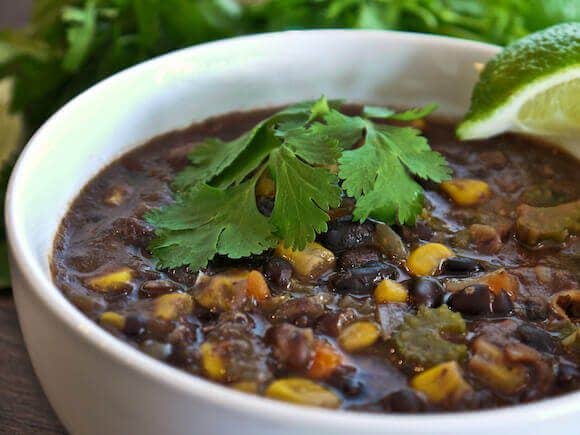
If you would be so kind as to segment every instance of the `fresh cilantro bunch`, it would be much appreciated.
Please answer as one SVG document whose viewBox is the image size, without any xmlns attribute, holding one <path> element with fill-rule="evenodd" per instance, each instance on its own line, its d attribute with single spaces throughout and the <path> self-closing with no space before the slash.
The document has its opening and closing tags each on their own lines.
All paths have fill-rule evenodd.
<svg viewBox="0 0 580 435">
<path fill-rule="evenodd" d="M 22 112 L 32 131 L 66 102 L 93 84 L 122 69 L 162 53 L 202 42 L 245 34 L 294 29 L 339 28 L 384 29 L 432 33 L 479 40 L 497 44 L 506 44 L 535 31 L 555 24 L 580 20 L 580 7 L 575 0 L 546 0 L 540 1 L 518 0 L 35 0 L 30 26 L 21 30 L 0 32 L 0 78 L 9 77 L 16 81 L 12 107 L 15 112 Z"/>
<path fill-rule="evenodd" d="M 414 128 L 375 123 L 372 119 L 415 120 L 435 110 L 435 105 L 399 113 L 378 107 L 366 107 L 361 116 L 347 116 L 338 110 L 339 103 L 330 103 L 324 97 L 313 103 L 302 103 L 285 109 L 257 124 L 251 131 L 229 142 L 212 139 L 195 148 L 189 157 L 191 164 L 175 178 L 176 202 L 151 213 L 145 218 L 156 228 L 157 237 L 149 247 L 159 260 L 162 267 L 176 267 L 186 264 L 195 269 L 205 266 L 216 254 L 239 258 L 262 252 L 282 240 L 286 246 L 300 250 L 327 229 L 328 209 L 339 206 L 344 192 L 357 200 L 353 219 L 361 221 L 371 218 L 390 223 L 413 223 L 423 204 L 423 189 L 413 177 L 440 182 L 450 177 L 450 169 L 442 155 L 431 150 L 425 138 Z M 256 182 L 266 172 L 275 182 L 274 205 L 270 217 L 259 212 L 256 201 Z"/>
</svg>

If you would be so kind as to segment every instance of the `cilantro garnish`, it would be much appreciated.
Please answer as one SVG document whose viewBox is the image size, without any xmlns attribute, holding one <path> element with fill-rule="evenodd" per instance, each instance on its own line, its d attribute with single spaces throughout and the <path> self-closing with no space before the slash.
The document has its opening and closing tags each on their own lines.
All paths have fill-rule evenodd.
<svg viewBox="0 0 580 435">
<path fill-rule="evenodd" d="M 339 205 L 344 192 L 357 200 L 353 219 L 362 221 L 370 217 L 392 224 L 411 224 L 423 208 L 423 190 L 414 177 L 439 182 L 449 178 L 450 169 L 442 156 L 432 150 L 417 129 L 376 123 L 372 119 L 414 120 L 429 114 L 436 108 L 431 105 L 398 113 L 386 108 L 366 107 L 362 116 L 348 116 L 340 112 L 338 103 L 328 101 L 323 97 L 317 101 L 291 106 L 258 123 L 252 130 L 229 142 L 213 139 L 206 140 L 192 151 L 189 157 L 191 164 L 176 177 L 173 184 L 176 202 L 146 215 L 147 220 L 156 228 L 157 237 L 149 247 L 163 268 L 187 265 L 194 269 L 202 267 L 217 254 L 238 258 L 262 252 L 283 239 L 286 246 L 301 249 L 327 229 L 328 210 Z M 269 217 L 258 211 L 255 192 L 257 179 L 264 173 L 271 175 L 276 187 L 272 213 Z M 338 167 L 338 173 L 331 171 L 332 167 Z"/>
</svg>

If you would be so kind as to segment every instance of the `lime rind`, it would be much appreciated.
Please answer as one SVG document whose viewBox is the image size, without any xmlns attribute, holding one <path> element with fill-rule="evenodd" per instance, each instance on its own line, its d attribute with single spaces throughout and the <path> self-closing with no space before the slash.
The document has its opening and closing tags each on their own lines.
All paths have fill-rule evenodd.
<svg viewBox="0 0 580 435">
<path fill-rule="evenodd" d="M 525 103 L 544 92 L 559 85 L 576 80 L 580 80 L 580 63 L 556 72 L 550 75 L 541 77 L 530 83 L 507 98 L 503 104 L 485 117 L 466 118 L 458 127 L 457 134 L 460 139 L 483 139 L 507 131 L 526 133 L 533 135 L 539 133 L 530 126 L 522 123 L 517 115 Z M 576 156 L 580 158 L 580 148 L 578 134 L 573 137 L 560 137 L 560 142 Z"/>
<path fill-rule="evenodd" d="M 486 65 L 473 91 L 470 108 L 464 120 L 459 126 L 457 133 L 460 138 L 465 139 L 484 138 L 507 131 L 518 131 L 546 136 L 545 132 L 535 131 L 533 125 L 522 123 L 518 116 L 522 107 L 529 101 L 544 92 L 549 96 L 551 88 L 578 78 L 580 73 L 580 23 L 567 23 L 552 27 L 528 36 L 507 47 Z M 567 130 L 575 132 L 576 138 L 565 138 L 570 141 L 578 140 L 579 133 L 575 125 L 567 125 Z M 578 118 L 571 111 L 577 110 L 573 107 L 565 107 L 565 111 L 570 117 L 570 121 Z"/>
</svg>

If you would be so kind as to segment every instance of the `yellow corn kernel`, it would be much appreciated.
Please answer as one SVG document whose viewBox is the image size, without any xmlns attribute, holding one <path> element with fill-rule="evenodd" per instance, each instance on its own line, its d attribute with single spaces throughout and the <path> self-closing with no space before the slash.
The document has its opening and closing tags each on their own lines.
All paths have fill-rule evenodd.
<svg viewBox="0 0 580 435">
<path fill-rule="evenodd" d="M 270 296 L 270 291 L 263 274 L 256 270 L 252 270 L 248 275 L 247 280 L 247 295 L 254 298 L 258 301 L 262 301 Z"/>
<path fill-rule="evenodd" d="M 189 294 L 179 293 L 173 293 L 160 296 L 154 300 L 154 316 L 163 320 L 176 320 L 179 316 L 190 313 L 193 307 L 193 299 Z"/>
<path fill-rule="evenodd" d="M 464 380 L 459 365 L 454 361 L 443 363 L 429 369 L 417 375 L 411 380 L 410 384 L 412 388 L 423 393 L 433 403 L 438 403 L 446 401 L 455 402 L 472 390 L 470 385 Z"/>
<path fill-rule="evenodd" d="M 113 206 L 117 206 L 121 205 L 124 201 L 128 194 L 127 188 L 123 186 L 114 186 L 110 191 L 108 195 L 104 201 L 107 205 Z"/>
<path fill-rule="evenodd" d="M 221 356 L 216 351 L 214 345 L 208 342 L 204 342 L 200 347 L 202 367 L 206 376 L 215 381 L 225 381 L 227 372 L 225 364 Z"/>
<path fill-rule="evenodd" d="M 265 392 L 265 396 L 274 399 L 301 405 L 312 406 L 316 406 L 328 408 L 338 408 L 341 403 L 340 398 L 331 391 L 310 380 L 302 378 L 288 378 L 277 380 L 271 383 L 267 388 Z"/>
<path fill-rule="evenodd" d="M 302 277 L 310 280 L 314 280 L 333 267 L 335 261 L 335 257 L 333 253 L 319 244 L 314 242 L 308 243 L 304 250 L 299 251 L 284 247 L 283 242 L 280 242 L 276 249 L 276 254 L 291 263 L 295 272 Z"/>
<path fill-rule="evenodd" d="M 134 271 L 128 267 L 124 267 L 115 271 L 87 279 L 86 284 L 92 289 L 104 293 L 117 291 L 125 289 L 130 286 Z"/>
<path fill-rule="evenodd" d="M 373 345 L 378 339 L 380 335 L 380 329 L 376 323 L 368 321 L 359 321 L 348 326 L 342 330 L 338 338 L 338 341 L 341 347 L 346 351 L 350 353 L 360 351 Z"/>
<path fill-rule="evenodd" d="M 253 394 L 257 394 L 258 392 L 259 387 L 257 383 L 256 382 L 248 381 L 240 381 L 234 383 L 230 385 L 232 388 L 242 392 Z"/>
<path fill-rule="evenodd" d="M 228 311 L 240 309 L 247 299 L 248 295 L 248 279 L 249 273 L 245 271 L 224 273 L 205 278 L 202 282 L 199 283 L 200 290 L 196 295 L 196 301 L 202 306 L 212 311 L 217 312 Z"/>
<path fill-rule="evenodd" d="M 441 188 L 457 205 L 464 206 L 473 206 L 481 203 L 487 200 L 491 195 L 491 190 L 488 184 L 484 181 L 473 179 L 455 179 L 453 180 L 441 182 Z"/>
<path fill-rule="evenodd" d="M 276 190 L 275 184 L 269 173 L 265 170 L 259 178 L 256 184 L 255 192 L 256 196 L 275 197 L 275 188 Z"/>
<path fill-rule="evenodd" d="M 425 276 L 434 275 L 438 270 L 444 260 L 454 256 L 453 252 L 446 246 L 438 243 L 428 243 L 421 246 L 412 251 L 407 260 L 407 268 L 414 276 Z"/>
<path fill-rule="evenodd" d="M 115 312 L 109 311 L 102 313 L 99 319 L 101 324 L 110 326 L 119 330 L 123 330 L 125 325 L 125 317 Z"/>
<path fill-rule="evenodd" d="M 395 281 L 388 279 L 384 279 L 377 285 L 374 291 L 374 295 L 375 303 L 379 304 L 390 303 L 403 303 L 407 301 L 408 294 L 408 290 L 401 284 Z"/>
</svg>

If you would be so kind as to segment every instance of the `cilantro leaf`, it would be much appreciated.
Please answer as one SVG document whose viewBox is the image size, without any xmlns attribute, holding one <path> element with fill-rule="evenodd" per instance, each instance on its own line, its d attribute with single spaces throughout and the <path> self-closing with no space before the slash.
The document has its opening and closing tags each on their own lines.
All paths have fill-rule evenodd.
<svg viewBox="0 0 580 435">
<path fill-rule="evenodd" d="M 426 139 L 420 135 L 420 131 L 416 129 L 408 127 L 404 128 L 384 125 L 377 128 L 388 139 L 391 149 L 406 166 L 411 173 L 423 179 L 430 180 L 438 183 L 450 178 L 451 171 L 444 157 L 439 153 L 431 150 Z"/>
<path fill-rule="evenodd" d="M 255 190 L 256 176 L 246 182 L 228 189 L 223 189 L 201 184 L 181 195 L 176 203 L 155 211 L 146 216 L 147 221 L 156 227 L 157 237 L 150 246 L 151 251 L 159 260 L 161 267 L 177 267 L 187 263 L 194 271 L 206 265 L 208 261 L 217 254 L 227 255 L 231 258 L 239 258 L 262 252 L 276 243 L 272 235 L 273 229 L 267 217 L 261 214 L 256 207 Z"/>
<path fill-rule="evenodd" d="M 415 120 L 420 119 L 434 112 L 438 108 L 437 104 L 432 103 L 428 104 L 421 108 L 415 108 L 411 109 L 398 113 L 396 113 L 390 117 L 390 119 L 402 121 L 411 121 Z"/>
<path fill-rule="evenodd" d="M 363 109 L 363 116 L 368 118 L 383 119 L 387 119 L 393 116 L 396 112 L 389 108 L 377 106 L 365 106 Z"/>
<path fill-rule="evenodd" d="M 231 141 L 224 141 L 217 139 L 208 139 L 201 144 L 197 145 L 189 155 L 191 165 L 177 175 L 173 183 L 175 190 L 184 190 L 201 182 L 223 187 L 242 182 L 247 175 L 257 168 L 274 148 L 279 145 L 279 141 L 274 136 L 273 126 L 280 122 L 286 125 L 303 125 L 309 117 L 316 113 L 322 113 L 325 106 L 329 108 L 329 104 L 324 97 L 315 102 L 304 102 L 289 106 L 266 119 L 260 122 L 248 132 Z"/>
<path fill-rule="evenodd" d="M 429 148 L 425 139 L 419 136 L 416 129 L 385 126 L 376 126 L 367 120 L 365 143 L 357 149 L 344 151 L 339 161 L 339 176 L 343 181 L 342 185 L 346 192 L 357 200 L 354 215 L 355 219 L 362 220 L 371 217 L 390 223 L 413 223 L 417 214 L 421 213 L 423 200 L 423 191 L 420 185 L 410 176 L 409 172 L 422 178 L 440 181 L 449 178 L 449 169 L 445 164 L 443 157 Z"/>
<path fill-rule="evenodd" d="M 147 220 L 156 227 L 157 239 L 149 246 L 164 267 L 175 267 L 186 263 L 195 269 L 203 266 L 218 253 L 237 258 L 261 252 L 282 239 L 289 248 L 302 249 L 327 227 L 329 209 L 339 205 L 344 191 L 357 200 L 353 219 L 361 221 L 371 217 L 387 222 L 412 223 L 423 207 L 423 190 L 413 176 L 438 182 L 448 178 L 450 171 L 443 157 L 432 150 L 417 129 L 375 123 L 360 116 L 349 116 L 339 112 L 337 103 L 322 98 L 317 101 L 297 104 L 282 110 L 256 125 L 252 130 L 231 141 L 209 139 L 193 150 L 189 157 L 192 164 L 175 179 L 176 202 L 148 215 Z M 265 170 L 271 174 L 274 184 L 274 205 L 270 216 L 262 215 L 256 205 L 256 181 Z M 339 166 L 337 176 L 327 168 Z M 378 108 L 369 114 L 381 114 Z"/>
<path fill-rule="evenodd" d="M 184 190 L 199 183 L 206 183 L 226 168 L 252 143 L 256 136 L 262 131 L 268 120 L 264 120 L 256 125 L 253 129 L 239 137 L 231 141 L 223 141 L 219 139 L 208 139 L 204 142 L 196 146 L 188 156 L 191 163 L 186 169 L 178 174 L 175 179 L 173 185 L 176 190 Z"/>
<path fill-rule="evenodd" d="M 365 106 L 363 109 L 363 116 L 376 119 L 389 119 L 403 121 L 411 121 L 420 119 L 432 113 L 438 108 L 437 104 L 431 103 L 422 107 L 414 108 L 401 112 L 397 112 L 391 109 L 382 107 L 372 106 Z"/>
<path fill-rule="evenodd" d="M 281 146 L 271 154 L 269 166 L 272 172 L 276 185 L 275 205 L 271 217 L 271 222 L 276 228 L 276 234 L 289 246 L 302 250 L 308 242 L 313 241 L 317 233 L 326 231 L 329 217 L 326 211 L 331 207 L 337 207 L 341 200 L 341 190 L 338 185 L 338 178 L 327 169 L 314 167 L 303 162 L 287 146 Z"/>
<path fill-rule="evenodd" d="M 322 122 L 318 121 L 306 125 L 296 126 L 289 123 L 281 123 L 277 131 L 277 135 L 285 140 L 286 145 L 302 158 L 311 164 L 328 165 L 334 164 L 339 156 L 342 149 L 351 148 L 362 136 L 365 127 L 364 120 L 359 117 L 351 117 L 344 115 L 336 110 L 332 109 L 322 116 Z"/>
</svg>

